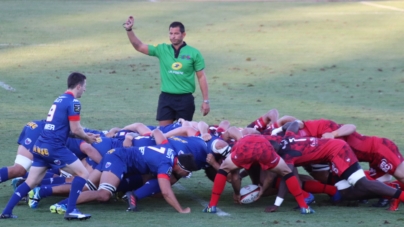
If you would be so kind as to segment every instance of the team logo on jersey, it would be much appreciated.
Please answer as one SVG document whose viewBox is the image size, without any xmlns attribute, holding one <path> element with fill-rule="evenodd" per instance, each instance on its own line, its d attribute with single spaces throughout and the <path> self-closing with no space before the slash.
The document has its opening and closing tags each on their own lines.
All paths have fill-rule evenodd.
<svg viewBox="0 0 404 227">
<path fill-rule="evenodd" d="M 59 160 L 54 160 L 54 163 L 57 165 L 61 165 L 61 161 Z"/>
<path fill-rule="evenodd" d="M 108 151 L 107 154 L 112 154 L 115 150 L 116 149 L 112 149 Z"/>
<path fill-rule="evenodd" d="M 97 137 L 95 143 L 101 143 L 102 141 L 101 137 Z"/>
<path fill-rule="evenodd" d="M 27 145 L 28 145 L 33 141 L 29 138 L 26 138 L 24 143 Z"/>
<path fill-rule="evenodd" d="M 80 113 L 81 107 L 81 105 L 79 104 L 74 104 L 74 112 Z"/>
<path fill-rule="evenodd" d="M 190 60 L 190 55 L 181 55 L 181 57 L 179 58 L 183 59 Z"/>
<path fill-rule="evenodd" d="M 387 173 L 387 172 L 393 168 L 392 164 L 391 163 L 387 163 L 389 162 L 385 159 L 382 159 L 379 166 L 381 170 Z"/>
<path fill-rule="evenodd" d="M 105 165 L 105 168 L 109 168 L 111 165 L 110 161 L 109 163 L 108 161 Z"/>
<path fill-rule="evenodd" d="M 172 64 L 172 69 L 176 70 L 180 70 L 182 68 L 182 64 L 180 62 L 176 62 Z"/>
</svg>

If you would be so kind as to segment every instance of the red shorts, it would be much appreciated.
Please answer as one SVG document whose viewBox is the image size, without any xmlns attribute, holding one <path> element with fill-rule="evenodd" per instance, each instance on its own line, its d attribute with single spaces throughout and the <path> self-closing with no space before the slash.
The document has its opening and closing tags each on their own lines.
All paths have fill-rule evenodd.
<svg viewBox="0 0 404 227">
<path fill-rule="evenodd" d="M 331 169 L 336 175 L 341 176 L 349 167 L 358 162 L 357 158 L 352 150 L 346 142 L 342 140 L 335 140 L 333 139 L 329 141 L 331 142 L 326 143 L 326 144 L 328 148 L 325 148 L 329 153 L 331 155 L 330 159 L 331 165 Z"/>
<path fill-rule="evenodd" d="M 269 141 L 260 135 L 248 135 L 236 142 L 232 149 L 231 154 L 231 158 L 234 164 L 239 167 L 244 168 L 248 170 L 254 164 L 259 164 L 262 170 L 267 170 L 275 168 L 278 164 L 281 158 L 275 151 Z"/>
<path fill-rule="evenodd" d="M 374 155 L 373 161 L 369 164 L 370 168 L 375 170 L 377 176 L 383 175 L 386 173 L 393 175 L 397 168 L 404 160 L 402 155 L 397 147 L 392 141 L 385 138 L 378 138 L 374 143 L 374 150 L 377 151 Z"/>
</svg>

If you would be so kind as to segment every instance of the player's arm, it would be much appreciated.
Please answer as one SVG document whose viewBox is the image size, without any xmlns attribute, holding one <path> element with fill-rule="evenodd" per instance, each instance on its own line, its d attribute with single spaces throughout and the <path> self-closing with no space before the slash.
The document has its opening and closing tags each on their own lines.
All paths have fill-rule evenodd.
<svg viewBox="0 0 404 227">
<path fill-rule="evenodd" d="M 189 126 L 184 126 L 172 130 L 164 134 L 164 136 L 168 138 L 174 136 L 195 136 L 197 132 L 193 127 Z"/>
<path fill-rule="evenodd" d="M 79 138 L 91 144 L 96 141 L 96 138 L 100 136 L 95 134 L 89 133 L 85 133 L 80 123 L 80 121 L 69 121 L 70 128 L 71 132 L 74 136 L 75 137 Z"/>
<path fill-rule="evenodd" d="M 110 129 L 105 135 L 106 137 L 110 138 L 114 137 L 117 132 L 121 130 L 122 129 L 118 127 L 114 127 Z"/>
<path fill-rule="evenodd" d="M 159 174 L 158 179 L 158 183 L 162 194 L 165 200 L 176 210 L 180 213 L 190 213 L 190 208 L 187 208 L 183 209 L 176 198 L 176 197 L 172 190 L 170 181 L 167 175 L 166 174 L 167 178 L 165 177 L 161 177 Z"/>
<path fill-rule="evenodd" d="M 80 150 L 90 158 L 97 163 L 101 163 L 100 162 L 102 158 L 101 154 L 90 144 L 81 142 L 83 143 L 80 144 Z"/>
<path fill-rule="evenodd" d="M 347 136 L 351 134 L 356 131 L 356 126 L 352 124 L 345 124 L 338 128 L 338 129 L 331 132 L 325 133 L 322 136 L 322 138 L 329 138 L 334 139 L 332 138 Z"/>
<path fill-rule="evenodd" d="M 203 116 L 205 116 L 209 113 L 210 109 L 209 101 L 208 86 L 206 76 L 204 70 L 201 70 L 196 72 L 197 79 L 200 87 L 203 99 L 202 105 L 201 107 L 201 111 L 203 114 Z M 205 102 L 206 99 L 209 102 Z"/>
<path fill-rule="evenodd" d="M 141 42 L 139 38 L 136 36 L 132 29 L 132 28 L 134 24 L 134 18 L 131 16 L 130 15 L 128 19 L 124 24 L 124 28 L 127 30 L 127 34 L 130 41 L 132 45 L 137 51 L 142 53 L 148 55 L 149 51 L 148 49 L 148 45 Z"/>
<path fill-rule="evenodd" d="M 277 124 L 280 126 L 282 126 L 287 123 L 290 122 L 297 120 L 297 118 L 292 116 L 284 115 L 286 116 L 283 116 L 277 120 Z"/>
<path fill-rule="evenodd" d="M 234 194 L 233 197 L 235 203 L 240 203 L 240 196 L 241 182 L 241 178 L 239 173 L 239 169 L 235 169 L 230 172 L 231 176 L 231 182 Z"/>
<path fill-rule="evenodd" d="M 241 131 L 237 128 L 233 126 L 232 127 L 228 127 L 230 128 L 225 132 L 222 135 L 223 140 L 227 141 L 231 139 L 238 140 L 242 138 L 243 136 Z"/>
<path fill-rule="evenodd" d="M 206 162 L 210 165 L 217 171 L 219 170 L 220 166 L 220 165 L 216 160 L 213 154 L 209 153 L 211 154 L 207 154 Z"/>
<path fill-rule="evenodd" d="M 141 135 L 150 134 L 151 132 L 151 131 L 145 124 L 141 123 L 135 123 L 128 125 L 123 128 L 123 130 L 126 130 L 139 133 Z"/>
<path fill-rule="evenodd" d="M 205 141 L 209 141 L 212 137 L 210 133 L 209 132 L 209 126 L 206 122 L 202 121 L 198 122 L 198 123 L 197 127 L 202 139 Z"/>
<path fill-rule="evenodd" d="M 157 145 L 161 144 L 168 139 L 167 138 L 164 134 L 163 134 L 161 130 L 157 129 L 156 129 L 152 131 L 151 136 L 154 137 L 155 140 Z"/>
</svg>

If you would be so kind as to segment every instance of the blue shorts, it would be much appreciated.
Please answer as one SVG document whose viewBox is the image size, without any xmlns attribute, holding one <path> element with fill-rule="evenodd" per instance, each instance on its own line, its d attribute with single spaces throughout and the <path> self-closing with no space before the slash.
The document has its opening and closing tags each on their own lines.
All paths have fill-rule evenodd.
<svg viewBox="0 0 404 227">
<path fill-rule="evenodd" d="M 98 165 L 99 164 L 95 162 L 95 161 L 88 157 L 84 158 L 86 159 L 87 164 L 93 168 L 93 169 L 97 169 L 96 168 Z"/>
<path fill-rule="evenodd" d="M 24 147 L 32 153 L 32 149 L 36 141 L 40 135 L 40 130 L 33 130 L 25 126 L 20 134 L 18 141 L 18 144 L 23 146 Z"/>
<path fill-rule="evenodd" d="M 32 166 L 39 167 L 48 167 L 60 169 L 74 162 L 79 159 L 66 147 L 57 147 L 37 141 L 34 146 L 32 150 L 33 154 L 33 162 Z"/>
<path fill-rule="evenodd" d="M 103 158 L 101 164 L 101 170 L 102 172 L 107 171 L 111 172 L 117 176 L 121 181 L 124 175 L 127 171 L 127 167 L 124 161 L 120 160 L 122 159 L 114 153 L 111 154 L 107 153 Z"/>
</svg>

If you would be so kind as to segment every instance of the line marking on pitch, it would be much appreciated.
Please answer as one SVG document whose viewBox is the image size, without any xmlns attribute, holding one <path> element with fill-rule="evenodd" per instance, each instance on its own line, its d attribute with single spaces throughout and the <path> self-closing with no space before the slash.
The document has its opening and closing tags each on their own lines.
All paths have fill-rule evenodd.
<svg viewBox="0 0 404 227">
<path fill-rule="evenodd" d="M 372 6 L 374 7 L 387 9 L 395 11 L 404 12 L 404 9 L 402 9 L 394 7 L 382 5 L 374 3 L 363 1 L 362 1 L 359 3 L 366 5 Z"/>
<path fill-rule="evenodd" d="M 16 89 L 5 83 L 1 81 L 0 82 L 0 87 L 4 88 L 5 90 L 12 91 L 16 91 Z"/>
<path fill-rule="evenodd" d="M 192 199 L 198 202 L 204 207 L 206 207 L 208 204 L 208 202 L 203 200 L 187 190 L 187 189 L 180 184 L 178 183 L 174 184 L 173 186 L 176 188 L 182 191 L 188 195 L 188 196 L 192 197 Z M 216 214 L 219 216 L 230 216 L 230 214 L 225 212 L 218 208 Z"/>
</svg>

